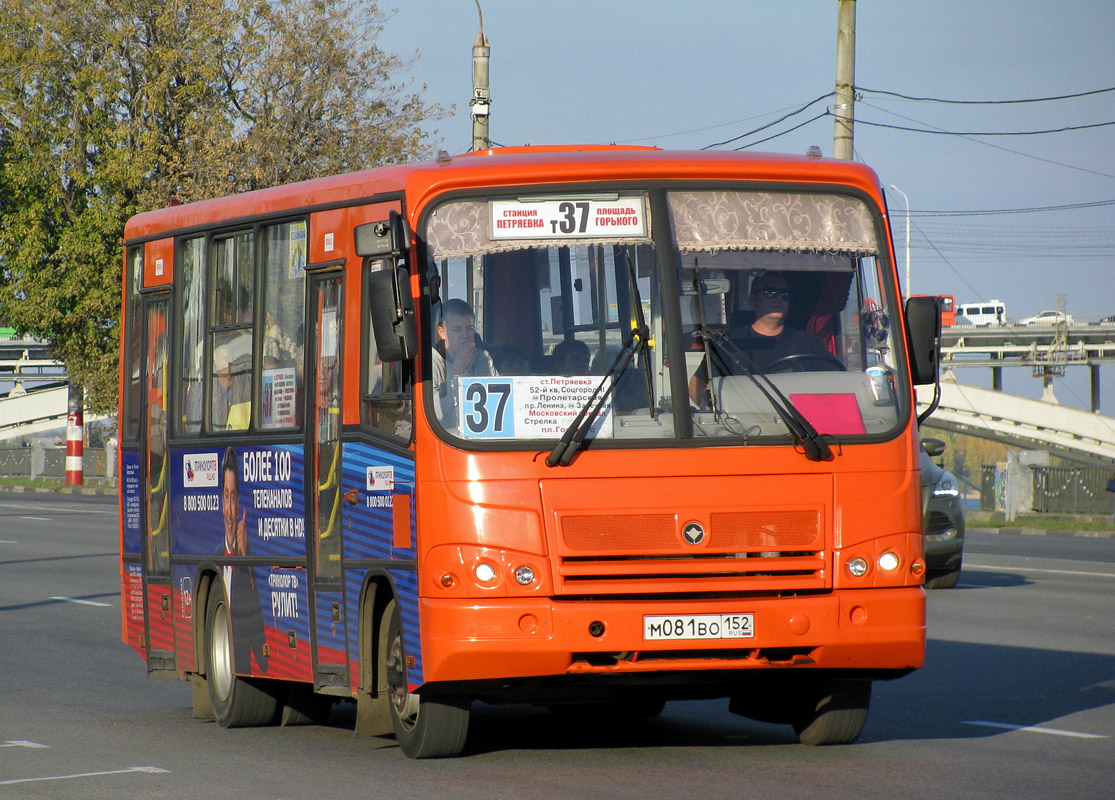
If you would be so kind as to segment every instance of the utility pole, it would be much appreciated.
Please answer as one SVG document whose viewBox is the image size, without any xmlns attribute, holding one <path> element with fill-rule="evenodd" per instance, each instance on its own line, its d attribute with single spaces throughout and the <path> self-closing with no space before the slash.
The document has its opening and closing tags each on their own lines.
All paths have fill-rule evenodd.
<svg viewBox="0 0 1115 800">
<path fill-rule="evenodd" d="M 912 294 L 911 285 L 910 258 L 910 231 L 911 223 L 909 199 L 905 192 L 895 185 L 891 183 L 890 188 L 902 195 L 905 201 L 906 208 L 905 267 L 905 296 L 909 298 Z"/>
<path fill-rule="evenodd" d="M 483 30 L 482 12 L 479 0 L 475 0 L 481 25 L 473 46 L 473 95 L 470 104 L 472 112 L 473 130 L 472 151 L 485 149 L 490 146 L 489 129 L 490 96 L 489 79 L 489 66 L 490 44 Z"/>
<path fill-rule="evenodd" d="M 853 159 L 853 141 L 855 66 L 855 0 L 839 0 L 835 96 L 835 100 L 833 108 L 835 117 L 834 142 L 834 158 L 849 160 Z"/>
</svg>

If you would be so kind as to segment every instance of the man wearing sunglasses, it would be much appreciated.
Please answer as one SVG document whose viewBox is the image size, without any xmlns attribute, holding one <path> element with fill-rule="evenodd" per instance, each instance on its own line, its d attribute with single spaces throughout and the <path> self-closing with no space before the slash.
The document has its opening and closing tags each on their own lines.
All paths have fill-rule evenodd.
<svg viewBox="0 0 1115 800">
<path fill-rule="evenodd" d="M 755 313 L 754 322 L 748 327 L 726 331 L 729 347 L 714 356 L 714 374 L 739 374 L 751 369 L 761 373 L 797 370 L 822 370 L 833 369 L 833 358 L 819 338 L 808 332 L 787 327 L 786 323 L 790 308 L 791 294 L 787 280 L 781 272 L 760 273 L 752 281 L 749 294 L 750 303 Z M 690 396 L 699 405 L 705 401 L 708 369 L 706 359 L 690 381 Z M 810 354 L 817 354 L 818 358 L 811 358 Z"/>
</svg>

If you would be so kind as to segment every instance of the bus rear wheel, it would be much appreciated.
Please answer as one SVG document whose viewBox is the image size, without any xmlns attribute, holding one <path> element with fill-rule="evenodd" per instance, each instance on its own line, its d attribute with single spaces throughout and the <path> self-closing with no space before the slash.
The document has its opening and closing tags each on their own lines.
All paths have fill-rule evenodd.
<svg viewBox="0 0 1115 800">
<path fill-rule="evenodd" d="M 801 743 L 812 746 L 848 744 L 854 742 L 860 735 L 865 727 L 870 703 L 871 680 L 830 680 L 818 683 L 810 693 L 806 702 L 792 723 Z"/>
<path fill-rule="evenodd" d="M 466 741 L 470 712 L 470 702 L 456 698 L 432 698 L 410 692 L 407 677 L 406 654 L 402 633 L 401 616 L 393 600 L 384 614 L 389 620 L 388 647 L 382 657 L 389 694 L 390 714 L 397 741 L 404 754 L 415 759 L 454 757 L 462 753 Z"/>
<path fill-rule="evenodd" d="M 214 717 L 223 728 L 266 725 L 274 720 L 278 707 L 277 700 L 250 680 L 237 676 L 235 672 L 231 620 L 228 603 L 222 586 L 218 580 L 211 587 L 206 605 L 206 683 Z"/>
</svg>

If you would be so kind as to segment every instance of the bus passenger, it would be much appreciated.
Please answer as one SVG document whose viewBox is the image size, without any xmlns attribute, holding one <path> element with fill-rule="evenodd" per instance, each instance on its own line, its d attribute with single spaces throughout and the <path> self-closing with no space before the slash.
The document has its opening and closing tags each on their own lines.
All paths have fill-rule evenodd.
<svg viewBox="0 0 1115 800">
<path fill-rule="evenodd" d="M 564 376 L 576 376 L 589 374 L 591 357 L 590 349 L 585 342 L 574 339 L 567 339 L 560 342 L 553 347 L 551 354 L 554 367 L 558 373 Z"/>
<path fill-rule="evenodd" d="M 438 342 L 434 347 L 432 369 L 433 388 L 439 399 L 437 410 L 439 418 L 447 426 L 455 426 L 457 418 L 456 410 L 458 378 L 468 376 L 493 376 L 497 374 L 491 356 L 483 347 L 478 346 L 474 313 L 469 305 L 462 300 L 455 298 L 445 301 L 442 311 L 442 319 L 437 326 Z"/>
<path fill-rule="evenodd" d="M 529 360 L 521 347 L 516 344 L 510 343 L 492 348 L 496 355 L 496 366 L 500 376 L 528 375 L 531 373 Z"/>
</svg>

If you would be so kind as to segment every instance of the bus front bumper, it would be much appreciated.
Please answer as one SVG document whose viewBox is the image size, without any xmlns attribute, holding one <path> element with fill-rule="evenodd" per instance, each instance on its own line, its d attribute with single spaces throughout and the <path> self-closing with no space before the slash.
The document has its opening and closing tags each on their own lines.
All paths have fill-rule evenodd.
<svg viewBox="0 0 1115 800">
<path fill-rule="evenodd" d="M 784 668 L 849 670 L 884 673 L 906 671 L 923 665 L 925 648 L 925 594 L 920 586 L 890 589 L 849 590 L 813 596 L 709 599 L 609 600 L 496 599 L 483 601 L 421 600 L 423 682 L 427 683 L 574 675 Z M 750 635 L 709 639 L 709 629 L 700 624 L 724 615 L 750 617 Z M 681 630 L 703 634 L 703 638 L 652 638 L 662 632 L 662 619 L 680 622 Z"/>
</svg>

